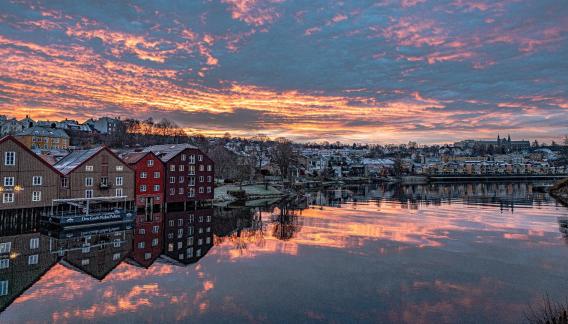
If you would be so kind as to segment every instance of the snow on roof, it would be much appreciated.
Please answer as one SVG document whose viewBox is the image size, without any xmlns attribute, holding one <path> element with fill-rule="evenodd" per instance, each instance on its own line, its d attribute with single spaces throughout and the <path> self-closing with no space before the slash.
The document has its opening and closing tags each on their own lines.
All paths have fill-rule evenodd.
<svg viewBox="0 0 568 324">
<path fill-rule="evenodd" d="M 143 152 L 152 152 L 158 156 L 163 162 L 166 162 L 177 155 L 181 152 L 186 149 L 197 149 L 197 147 L 189 144 L 166 144 L 164 145 L 157 145 L 148 147 L 143 150 Z"/>
<path fill-rule="evenodd" d="M 68 174 L 83 163 L 88 160 L 102 150 L 106 148 L 103 146 L 87 150 L 78 150 L 73 152 L 66 156 L 56 163 L 53 166 L 63 174 Z"/>
<path fill-rule="evenodd" d="M 27 128 L 17 134 L 17 136 L 26 136 L 30 135 L 35 136 L 49 137 L 64 138 L 69 138 L 68 134 L 64 131 L 60 129 L 51 128 L 38 126 L 32 126 L 34 127 Z"/>
</svg>

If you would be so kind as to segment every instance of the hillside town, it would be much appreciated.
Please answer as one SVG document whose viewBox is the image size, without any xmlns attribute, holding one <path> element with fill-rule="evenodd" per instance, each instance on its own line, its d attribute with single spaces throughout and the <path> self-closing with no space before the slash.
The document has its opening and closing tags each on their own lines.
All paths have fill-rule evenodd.
<svg viewBox="0 0 568 324">
<path fill-rule="evenodd" d="M 262 183 L 270 183 L 281 188 L 299 186 L 316 181 L 396 181 L 404 177 L 414 177 L 418 179 L 464 177 L 558 177 L 568 174 L 568 137 L 547 143 L 525 140 L 513 140 L 510 135 L 496 134 L 495 139 L 466 139 L 452 144 L 436 145 L 419 145 L 415 142 L 399 145 L 384 145 L 328 143 L 296 143 L 284 138 L 273 138 L 260 134 L 245 138 L 233 137 L 228 133 L 221 137 L 208 137 L 198 134 L 188 134 L 174 122 L 165 119 L 158 121 L 151 119 L 141 120 L 106 117 L 86 120 L 83 124 L 75 120 L 49 121 L 34 120 L 28 116 L 20 120 L 0 115 L 0 136 L 11 135 L 40 158 L 56 168 L 69 158 L 69 153 L 81 150 L 97 150 L 104 146 L 108 152 L 120 157 L 127 166 L 136 169 L 136 164 L 157 157 L 152 155 L 161 154 L 168 157 L 161 159 L 163 163 L 169 163 L 167 159 L 184 145 L 188 148 L 187 156 L 205 156 L 213 172 L 203 176 L 212 185 L 203 187 L 204 192 L 187 192 L 198 197 L 213 190 L 214 185 L 233 184 L 239 186 Z M 147 181 L 144 192 L 137 191 L 138 195 L 147 196 L 149 191 L 160 183 Z M 164 198 L 156 195 L 152 203 Z M 160 171 L 144 170 L 145 174 Z M 167 191 L 180 188 L 159 188 Z"/>
</svg>

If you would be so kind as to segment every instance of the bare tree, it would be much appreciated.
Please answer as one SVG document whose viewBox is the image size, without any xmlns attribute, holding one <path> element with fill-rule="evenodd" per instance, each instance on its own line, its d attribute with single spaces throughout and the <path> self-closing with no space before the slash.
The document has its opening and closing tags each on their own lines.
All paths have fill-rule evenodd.
<svg viewBox="0 0 568 324">
<path fill-rule="evenodd" d="M 221 145 L 217 145 L 209 151 L 209 157 L 214 161 L 215 165 L 215 174 L 220 178 L 226 179 L 230 178 L 232 175 L 231 169 L 236 165 L 236 159 L 233 153 L 232 153 L 223 146 Z"/>
<path fill-rule="evenodd" d="M 280 171 L 282 178 L 286 180 L 289 176 L 289 171 L 291 164 L 295 159 L 295 153 L 293 150 L 292 142 L 290 140 L 281 137 L 276 139 L 276 145 L 272 149 L 271 156 L 271 160 L 276 163 Z"/>
</svg>

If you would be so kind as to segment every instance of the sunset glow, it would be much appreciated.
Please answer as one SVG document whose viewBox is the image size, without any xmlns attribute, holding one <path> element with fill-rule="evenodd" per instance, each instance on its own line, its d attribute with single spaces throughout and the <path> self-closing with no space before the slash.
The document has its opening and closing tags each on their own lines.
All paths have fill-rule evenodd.
<svg viewBox="0 0 568 324">
<path fill-rule="evenodd" d="M 496 133 L 509 133 L 516 138 L 557 139 L 565 134 L 568 120 L 568 65 L 568 7 L 560 1 L 460 1 L 405 0 L 401 1 L 298 2 L 283 0 L 223 0 L 219 1 L 157 2 L 145 5 L 123 2 L 95 4 L 54 1 L 5 1 L 0 8 L 0 113 L 20 118 L 29 115 L 35 119 L 61 120 L 62 116 L 83 121 L 92 117 L 171 118 L 188 131 L 212 135 L 232 134 L 246 136 L 262 133 L 305 141 L 331 141 L 393 143 L 419 139 L 423 143 L 439 143 L 471 137 L 493 138 Z"/>
</svg>

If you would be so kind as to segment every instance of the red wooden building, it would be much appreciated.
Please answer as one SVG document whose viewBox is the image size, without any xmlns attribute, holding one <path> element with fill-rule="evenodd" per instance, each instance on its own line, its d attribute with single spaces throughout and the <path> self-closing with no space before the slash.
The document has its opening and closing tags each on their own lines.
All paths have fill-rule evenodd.
<svg viewBox="0 0 568 324">
<path fill-rule="evenodd" d="M 159 145 L 146 148 L 144 152 L 153 152 L 164 163 L 165 169 L 164 187 L 165 201 L 167 204 L 172 203 L 181 203 L 211 201 L 214 197 L 214 164 L 212 160 L 200 150 L 196 147 L 188 144 L 174 144 L 172 145 Z"/>
<path fill-rule="evenodd" d="M 139 207 L 151 207 L 155 205 L 160 205 L 164 203 L 164 180 L 165 178 L 164 165 L 160 159 L 152 152 L 132 152 L 122 156 L 123 161 L 133 168 L 135 171 L 135 193 L 136 205 Z"/>
</svg>

